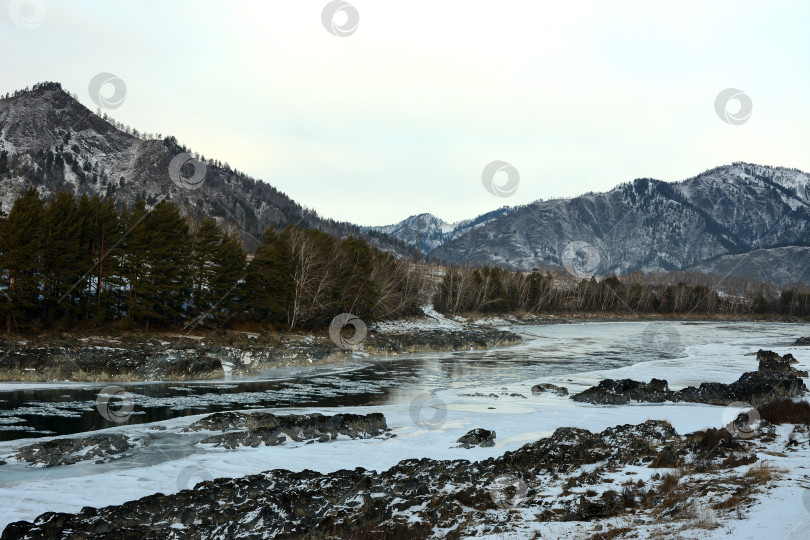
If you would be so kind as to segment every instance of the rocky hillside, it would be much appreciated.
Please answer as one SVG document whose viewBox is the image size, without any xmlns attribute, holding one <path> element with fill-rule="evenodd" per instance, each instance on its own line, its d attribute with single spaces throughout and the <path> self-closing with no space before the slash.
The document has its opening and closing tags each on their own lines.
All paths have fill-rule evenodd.
<svg viewBox="0 0 810 540">
<path fill-rule="evenodd" d="M 63 190 L 80 195 L 113 196 L 117 201 L 130 205 L 141 197 L 151 205 L 164 198 L 174 200 L 186 214 L 215 216 L 219 220 L 233 223 L 241 230 L 248 249 L 255 248 L 268 226 L 273 225 L 278 229 L 290 224 L 319 229 L 338 237 L 362 234 L 378 247 L 401 255 L 414 252 L 407 244 L 374 231 L 362 231 L 354 225 L 325 219 L 297 203 L 270 185 L 233 169 L 219 161 L 182 157 L 188 150 L 171 137 L 151 139 L 133 130 L 128 133 L 90 111 L 55 83 L 43 83 L 30 90 L 0 100 L 0 203 L 6 213 L 16 197 L 32 184 L 46 197 Z"/>
<path fill-rule="evenodd" d="M 600 257 L 596 274 L 611 272 L 624 273 L 634 270 L 663 271 L 688 268 L 708 259 L 733 252 L 739 253 L 774 246 L 806 243 L 810 223 L 810 176 L 800 170 L 737 163 L 714 169 L 682 182 L 671 183 L 650 179 L 639 179 L 623 184 L 606 193 L 589 193 L 576 198 L 541 201 L 519 208 L 497 219 L 460 235 L 429 253 L 432 259 L 451 263 L 494 264 L 516 269 L 528 269 L 542 265 L 563 265 L 562 255 L 570 242 L 584 242 L 593 246 Z"/>
<path fill-rule="evenodd" d="M 699 264 L 689 269 L 698 272 L 723 276 L 732 275 L 754 279 L 770 281 L 780 286 L 789 286 L 796 283 L 810 284 L 810 247 L 802 246 L 784 246 L 767 249 L 757 249 L 746 253 L 722 255 Z"/>
</svg>

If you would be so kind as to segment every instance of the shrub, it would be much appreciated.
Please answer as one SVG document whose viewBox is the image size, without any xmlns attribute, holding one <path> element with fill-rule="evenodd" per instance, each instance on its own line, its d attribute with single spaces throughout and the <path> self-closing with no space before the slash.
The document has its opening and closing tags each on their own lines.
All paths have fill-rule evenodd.
<svg viewBox="0 0 810 540">
<path fill-rule="evenodd" d="M 779 399 L 769 403 L 763 404 L 757 408 L 760 418 L 774 424 L 781 424 L 785 423 L 798 424 L 810 424 L 810 404 L 806 401 L 793 401 L 789 399 Z"/>
</svg>

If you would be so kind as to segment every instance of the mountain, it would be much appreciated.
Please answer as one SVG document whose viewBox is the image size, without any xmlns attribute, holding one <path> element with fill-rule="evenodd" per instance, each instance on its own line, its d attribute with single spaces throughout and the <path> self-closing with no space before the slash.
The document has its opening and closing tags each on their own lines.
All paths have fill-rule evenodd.
<svg viewBox="0 0 810 540">
<path fill-rule="evenodd" d="M 68 191 L 78 195 L 114 197 L 117 202 L 131 205 L 138 199 L 144 199 L 151 205 L 164 198 L 171 199 L 188 215 L 212 215 L 220 222 L 231 222 L 241 230 L 246 247 L 251 250 L 256 247 L 270 224 L 280 229 L 290 224 L 319 229 L 335 236 L 361 235 L 381 249 L 400 255 L 417 253 L 408 244 L 375 231 L 363 231 L 353 224 L 325 219 L 294 201 L 270 185 L 231 168 L 226 164 L 198 156 L 187 163 L 190 151 L 178 143 L 174 137 L 155 139 L 115 124 L 113 120 L 98 116 L 81 104 L 57 83 L 40 83 L 33 90 L 16 92 L 0 101 L 0 205 L 7 213 L 16 197 L 33 184 L 45 199 L 60 191 Z"/>
<path fill-rule="evenodd" d="M 810 176 L 800 170 L 741 163 L 716 168 L 684 181 L 672 183 L 651 179 L 639 179 L 620 185 L 606 193 L 589 193 L 575 198 L 540 201 L 518 208 L 499 218 L 464 233 L 430 252 L 428 258 L 447 263 L 492 264 L 510 268 L 527 270 L 542 265 L 563 265 L 562 258 L 567 246 L 574 242 L 574 251 L 580 251 L 583 244 L 592 246 L 593 273 L 602 274 L 613 272 L 620 274 L 639 269 L 646 271 L 663 271 L 684 269 L 717 256 L 783 245 L 801 245 L 810 242 Z"/>
<path fill-rule="evenodd" d="M 408 217 L 399 223 L 383 226 L 365 227 L 362 229 L 376 231 L 401 240 L 419 248 L 422 253 L 426 253 L 476 228 L 506 215 L 514 209 L 506 206 L 481 215 L 474 218 L 453 223 L 448 223 L 430 213 L 425 213 Z"/>
<path fill-rule="evenodd" d="M 802 246 L 784 246 L 766 249 L 756 249 L 745 253 L 724 255 L 719 256 L 691 267 L 690 271 L 716 275 L 721 277 L 728 276 L 735 276 L 770 281 L 779 286 L 788 286 L 798 283 L 810 284 L 810 247 Z"/>
</svg>

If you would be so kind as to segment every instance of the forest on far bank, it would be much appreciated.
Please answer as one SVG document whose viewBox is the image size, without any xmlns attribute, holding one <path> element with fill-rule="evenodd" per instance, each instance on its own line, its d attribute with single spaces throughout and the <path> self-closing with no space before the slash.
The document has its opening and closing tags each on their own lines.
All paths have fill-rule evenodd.
<svg viewBox="0 0 810 540">
<path fill-rule="evenodd" d="M 16 200 L 8 215 L 0 215 L 0 319 L 6 332 L 112 325 L 127 328 L 270 328 L 278 330 L 321 330 L 339 313 L 351 313 L 370 322 L 421 314 L 422 305 L 431 302 L 442 313 L 569 312 L 691 314 L 775 314 L 793 316 L 810 316 L 810 290 L 797 286 L 780 292 L 768 285 L 737 280 L 735 295 L 715 290 L 718 277 L 678 273 L 647 275 L 637 272 L 625 276 L 578 280 L 550 270 L 528 273 L 491 267 L 439 267 L 396 258 L 354 236 L 339 239 L 318 230 L 290 226 L 281 231 L 268 229 L 255 253 L 248 256 L 236 227 L 223 227 L 210 217 L 184 216 L 172 201 L 160 201 L 150 207 L 142 200 L 129 207 L 116 205 L 112 198 L 76 198 L 68 192 L 59 193 L 46 202 L 33 187 Z"/>
</svg>

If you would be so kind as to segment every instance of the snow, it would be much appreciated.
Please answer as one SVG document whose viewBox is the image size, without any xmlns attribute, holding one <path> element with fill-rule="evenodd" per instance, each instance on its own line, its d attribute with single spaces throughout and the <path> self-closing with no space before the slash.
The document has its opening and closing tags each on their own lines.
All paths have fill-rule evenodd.
<svg viewBox="0 0 810 540">
<path fill-rule="evenodd" d="M 152 436 L 151 444 L 134 450 L 132 457 L 103 464 L 79 464 L 45 469 L 28 467 L 13 461 L 0 467 L 0 528 L 15 520 L 31 520 L 45 511 L 77 512 L 84 506 L 107 506 L 158 492 L 169 494 L 208 477 L 238 477 L 276 468 L 325 472 L 360 467 L 381 471 L 407 458 L 463 459 L 480 460 L 499 455 L 550 434 L 558 427 L 571 426 L 596 431 L 624 423 L 637 424 L 649 419 L 668 420 L 680 434 L 725 424 L 726 408 L 700 404 L 631 404 L 620 406 L 603 406 L 580 403 L 549 393 L 532 396 L 531 386 L 544 381 L 566 387 L 573 394 L 605 378 L 666 379 L 673 390 L 706 381 L 733 382 L 743 372 L 757 369 L 754 353 L 760 346 L 796 356 L 798 369 L 810 369 L 810 348 L 784 346 L 786 335 L 806 334 L 806 328 L 788 327 L 777 336 L 748 336 L 733 342 L 686 345 L 684 357 L 654 360 L 623 367 L 477 386 L 475 392 L 498 398 L 470 396 L 470 388 L 447 387 L 405 403 L 365 407 L 316 408 L 286 408 L 277 412 L 295 414 L 319 412 L 325 414 L 382 412 L 396 437 L 384 439 L 352 440 L 344 438 L 329 443 L 303 444 L 289 441 L 279 446 L 227 450 L 199 444 L 201 434 L 181 432 L 182 428 L 206 415 L 187 416 L 153 424 L 121 425 L 104 431 L 136 437 Z M 772 457 L 777 464 L 790 470 L 753 508 L 751 515 L 740 521 L 724 521 L 720 528 L 683 533 L 685 538 L 719 538 L 731 530 L 736 538 L 798 538 L 810 524 L 810 511 L 805 507 L 810 449 L 803 449 L 785 458 Z M 512 329 L 527 337 L 527 348 L 553 349 L 552 338 L 562 332 L 576 335 L 576 324 Z M 518 509 L 547 538 L 580 538 L 593 524 L 536 522 L 528 509 Z M 497 430 L 496 445 L 490 448 L 457 449 L 455 440 L 476 426 Z M 0 458 L 31 441 L 20 440 L 0 443 Z M 444 327 L 460 324 L 425 308 L 427 314 Z M 646 532 L 666 531 L 666 524 L 651 524 Z M 641 479 L 651 475 L 651 469 L 632 469 Z M 601 521 L 621 526 L 621 518 Z M 503 538 L 482 530 L 483 538 Z M 534 342 L 535 331 L 546 337 Z M 687 330 L 681 327 L 683 340 Z"/>
</svg>

